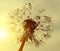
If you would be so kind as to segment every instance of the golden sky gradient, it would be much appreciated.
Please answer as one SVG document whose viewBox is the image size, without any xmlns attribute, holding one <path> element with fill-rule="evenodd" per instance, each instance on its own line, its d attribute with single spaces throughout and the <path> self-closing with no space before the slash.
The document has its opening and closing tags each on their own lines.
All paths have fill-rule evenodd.
<svg viewBox="0 0 60 51">
<path fill-rule="evenodd" d="M 0 27 L 5 28 L 6 29 L 8 29 L 6 24 L 5 24 L 7 21 L 8 13 L 12 10 L 17 9 L 15 8 L 19 8 L 23 6 L 24 6 L 25 3 L 27 3 L 31 2 L 33 6 L 34 4 L 34 7 L 38 7 L 39 6 L 44 9 L 46 9 L 44 13 L 43 14 L 43 15 L 47 15 L 52 17 L 53 26 L 53 30 L 54 29 L 52 33 L 52 37 L 46 41 L 46 43 L 42 46 L 41 46 L 38 48 L 31 46 L 33 47 L 26 46 L 26 44 L 23 50 L 24 51 L 60 51 L 60 1 L 58 0 L 0 0 Z M 10 33 L 8 33 L 8 35 L 7 39 L 6 39 L 3 41 L 0 40 L 0 51 L 17 51 L 19 46 L 19 43 L 18 45 L 15 39 L 16 39 L 16 34 Z M 7 30 L 7 31 L 8 31 L 9 30 Z"/>
</svg>

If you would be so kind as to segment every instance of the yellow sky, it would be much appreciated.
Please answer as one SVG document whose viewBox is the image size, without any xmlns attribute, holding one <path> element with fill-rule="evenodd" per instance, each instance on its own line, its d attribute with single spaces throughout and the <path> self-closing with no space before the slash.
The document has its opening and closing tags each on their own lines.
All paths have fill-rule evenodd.
<svg viewBox="0 0 60 51">
<path fill-rule="evenodd" d="M 60 19 L 60 14 L 59 14 L 60 13 L 60 1 L 59 0 L 0 0 L 0 23 L 1 25 L 0 26 L 2 26 L 2 27 L 7 27 L 7 25 L 3 25 L 3 24 L 5 24 L 6 20 L 7 20 L 8 13 L 10 12 L 10 10 L 13 10 L 17 8 L 19 8 L 22 7 L 25 3 L 30 2 L 34 5 L 34 7 L 41 6 L 42 8 L 46 9 L 45 12 L 43 13 L 44 15 L 48 15 L 52 17 L 52 20 L 53 20 L 53 27 L 54 27 L 54 31 L 53 31 L 53 34 L 51 38 L 47 40 L 46 43 L 43 46 L 41 46 L 39 48 L 36 48 L 32 46 L 32 47 L 27 46 L 25 44 L 24 51 L 60 51 L 60 20 L 59 19 Z M 16 39 L 16 35 L 12 33 L 12 34 L 10 34 L 8 35 L 8 39 L 3 41 L 0 41 L 0 51 L 17 51 L 18 50 L 19 44 L 16 43 L 15 39 Z M 2 24 L 2 23 L 4 23 Z M 3 18 L 4 18 L 4 19 Z M 2 19 L 3 19 L 3 20 Z M 2 25 L 3 25 L 3 26 Z"/>
</svg>

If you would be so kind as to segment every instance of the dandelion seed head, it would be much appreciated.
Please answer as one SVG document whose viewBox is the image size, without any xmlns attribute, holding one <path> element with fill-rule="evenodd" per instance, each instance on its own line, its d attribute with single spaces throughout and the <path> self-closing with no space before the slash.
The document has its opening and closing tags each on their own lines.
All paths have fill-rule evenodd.
<svg viewBox="0 0 60 51">
<path fill-rule="evenodd" d="M 22 37 L 26 36 L 24 33 L 28 34 L 27 42 L 29 42 L 30 39 L 31 42 L 29 43 L 32 43 L 36 45 L 37 46 L 38 46 L 45 41 L 43 41 L 44 37 L 45 39 L 50 37 L 50 34 L 49 33 L 51 32 L 52 28 L 51 24 L 50 26 L 51 22 L 51 18 L 49 16 L 45 16 L 41 17 L 40 15 L 36 15 L 36 16 L 34 14 L 33 15 L 31 11 L 32 9 L 33 8 L 31 3 L 26 4 L 23 8 L 22 6 L 21 10 L 20 8 L 17 9 L 13 12 L 12 13 L 9 17 L 10 19 L 10 24 L 13 25 L 14 25 L 15 31 L 16 31 L 20 32 L 16 34 L 20 34 L 21 29 L 20 26 L 21 25 L 22 26 L 24 30 L 23 31 L 24 36 Z M 33 16 L 35 16 L 35 17 L 30 17 Z M 20 41 L 19 37 L 18 40 Z M 43 12 L 42 10 L 41 12 Z M 38 11 L 38 13 L 39 13 L 39 12 Z M 48 24 L 48 22 L 49 22 L 49 23 Z M 42 39 L 42 37 L 43 37 L 43 38 Z M 28 39 L 29 39 L 29 40 L 28 41 Z"/>
</svg>

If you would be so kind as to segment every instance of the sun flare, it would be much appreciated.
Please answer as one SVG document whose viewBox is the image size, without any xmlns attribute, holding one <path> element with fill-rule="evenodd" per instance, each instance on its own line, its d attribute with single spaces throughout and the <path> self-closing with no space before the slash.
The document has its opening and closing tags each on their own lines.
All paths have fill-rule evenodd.
<svg viewBox="0 0 60 51">
<path fill-rule="evenodd" d="M 0 40 L 5 40 L 7 37 L 7 31 L 4 29 L 0 29 Z"/>
</svg>

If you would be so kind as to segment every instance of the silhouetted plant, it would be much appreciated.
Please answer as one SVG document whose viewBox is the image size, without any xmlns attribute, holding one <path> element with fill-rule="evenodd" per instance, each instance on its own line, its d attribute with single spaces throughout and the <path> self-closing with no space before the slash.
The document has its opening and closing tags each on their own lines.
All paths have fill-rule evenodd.
<svg viewBox="0 0 60 51">
<path fill-rule="evenodd" d="M 50 31 L 51 33 L 52 29 L 52 24 L 51 17 L 47 16 L 40 16 L 40 15 L 44 10 L 45 9 L 40 10 L 42 9 L 37 9 L 38 13 L 36 15 L 32 13 L 35 13 L 31 10 L 34 10 L 31 3 L 29 3 L 27 4 L 20 9 L 21 8 L 18 8 L 12 12 L 11 13 L 9 17 L 10 21 L 9 20 L 10 25 L 12 25 L 11 29 L 12 28 L 15 28 L 12 30 L 14 30 L 18 33 L 16 34 L 21 34 L 20 30 L 21 31 L 20 25 L 21 26 L 23 27 L 23 34 L 21 38 L 20 39 L 20 35 L 18 38 L 19 42 L 23 42 L 22 43 L 18 51 L 22 51 L 23 47 L 25 43 L 25 42 L 29 42 L 33 44 L 35 44 L 36 48 L 37 47 L 43 43 L 44 43 L 44 39 L 46 39 L 50 37 L 51 37 Z"/>
</svg>

